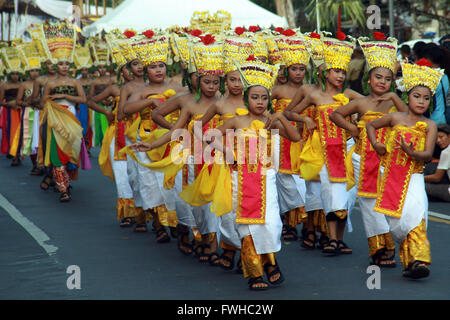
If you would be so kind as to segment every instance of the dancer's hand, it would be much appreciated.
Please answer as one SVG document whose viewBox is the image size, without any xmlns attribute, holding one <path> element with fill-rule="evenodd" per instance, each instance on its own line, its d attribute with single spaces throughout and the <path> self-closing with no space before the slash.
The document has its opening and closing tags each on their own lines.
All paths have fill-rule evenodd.
<svg viewBox="0 0 450 320">
<path fill-rule="evenodd" d="M 373 146 L 378 155 L 383 156 L 386 152 L 386 147 L 383 143 L 379 142 L 378 142 Z"/>
<path fill-rule="evenodd" d="M 141 143 L 137 143 L 130 145 L 130 147 L 131 149 L 136 151 L 139 152 L 147 152 L 153 150 L 152 145 L 153 144 L 149 143 L 139 142 Z"/>
</svg>

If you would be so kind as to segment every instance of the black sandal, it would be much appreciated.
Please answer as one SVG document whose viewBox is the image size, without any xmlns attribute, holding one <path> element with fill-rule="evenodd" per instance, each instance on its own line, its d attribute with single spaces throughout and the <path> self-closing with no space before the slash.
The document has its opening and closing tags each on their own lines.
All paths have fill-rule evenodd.
<svg viewBox="0 0 450 320">
<path fill-rule="evenodd" d="M 338 245 L 338 249 L 340 254 L 352 254 L 352 249 L 347 246 L 342 240 L 338 240 L 340 241 L 337 241 Z M 350 249 L 347 251 L 342 251 L 346 249 Z"/>
<path fill-rule="evenodd" d="M 172 238 L 178 238 L 178 232 L 177 227 L 169 227 L 170 234 Z"/>
<path fill-rule="evenodd" d="M 47 191 L 52 185 L 52 177 L 48 175 L 46 175 L 43 180 L 42 180 L 40 184 L 40 188 L 45 191 Z"/>
<path fill-rule="evenodd" d="M 71 200 L 71 196 L 69 192 L 62 192 L 60 196 L 60 202 L 70 202 Z"/>
<path fill-rule="evenodd" d="M 286 230 L 283 236 L 283 240 L 286 241 L 297 241 L 298 239 L 297 229 L 294 227 L 290 227 L 286 226 Z"/>
<path fill-rule="evenodd" d="M 126 227 L 130 227 L 134 222 L 132 218 L 128 217 L 126 218 L 121 219 L 120 226 L 120 227 L 124 228 Z"/>
<path fill-rule="evenodd" d="M 209 256 L 208 261 L 211 266 L 219 266 L 220 264 L 219 259 L 220 261 L 220 256 L 217 251 L 215 251 L 208 254 L 207 255 Z"/>
<path fill-rule="evenodd" d="M 243 270 L 242 261 L 240 257 L 237 263 L 236 269 L 236 273 L 241 274 L 243 274 Z"/>
<path fill-rule="evenodd" d="M 395 257 L 395 250 L 389 257 L 380 255 L 379 260 L 379 266 L 385 268 L 394 268 L 396 267 L 396 263 L 394 259 Z M 387 263 L 381 263 L 383 262 L 389 262 Z M 384 254 L 386 253 L 385 251 Z"/>
<path fill-rule="evenodd" d="M 135 229 L 134 227 L 134 232 L 139 233 L 143 233 L 147 232 L 147 224 L 145 223 L 139 223 L 141 224 L 136 224 Z"/>
<path fill-rule="evenodd" d="M 338 255 L 339 252 L 338 247 L 338 242 L 334 239 L 330 240 L 323 246 L 322 253 L 332 256 L 334 256 Z M 326 248 L 328 247 L 332 247 L 334 249 Z"/>
<path fill-rule="evenodd" d="M 266 264 L 264 267 L 265 272 L 267 276 L 268 280 L 271 285 L 276 285 L 281 284 L 285 280 L 283 275 L 281 271 L 277 262 L 275 260 L 276 264 L 274 265 Z M 270 281 L 271 277 L 278 274 L 279 274 L 279 278 L 278 279 L 274 281 Z M 273 269 L 270 273 L 268 270 L 269 270 L 269 267 L 273 267 Z"/>
<path fill-rule="evenodd" d="M 170 238 L 165 229 L 162 225 L 157 231 L 156 233 L 157 237 L 157 242 L 160 243 L 166 243 L 170 242 Z M 161 237 L 162 236 L 164 237 Z"/>
<path fill-rule="evenodd" d="M 306 231 L 305 236 L 304 236 L 302 241 L 301 246 L 302 247 L 306 249 L 311 249 L 309 250 L 315 249 L 316 238 L 316 234 L 315 231 Z M 312 240 L 307 236 L 312 235 L 310 234 L 314 235 L 314 239 Z"/>
<path fill-rule="evenodd" d="M 261 277 L 251 278 L 248 281 L 249 288 L 250 290 L 261 291 L 266 290 L 269 288 L 269 284 L 260 276 Z M 265 286 L 254 286 L 258 284 L 265 284 Z"/>
<path fill-rule="evenodd" d="M 40 176 L 43 175 L 44 171 L 42 168 L 34 167 L 33 167 L 32 171 L 31 169 L 30 175 L 36 176 Z"/>
<path fill-rule="evenodd" d="M 224 265 L 223 263 L 219 262 L 219 266 L 223 269 L 229 271 L 233 269 L 234 267 L 235 253 L 237 252 L 230 250 L 224 250 L 224 251 L 219 259 L 224 260 L 230 263 L 228 266 Z M 226 254 L 228 253 L 232 253 L 232 257 L 231 258 L 227 255 Z"/>
<path fill-rule="evenodd" d="M 321 234 L 320 239 L 319 237 L 317 248 L 321 250 L 325 247 L 329 240 L 328 236 L 327 236 L 323 234 Z"/>
<path fill-rule="evenodd" d="M 414 279 L 418 279 L 428 277 L 430 273 L 429 269 L 424 262 L 417 260 L 412 263 L 404 270 L 403 271 L 403 275 L 404 277 L 408 277 Z M 423 267 L 418 265 L 423 264 Z"/>
<path fill-rule="evenodd" d="M 185 255 L 189 256 L 190 255 L 193 253 L 193 246 L 191 242 L 189 242 L 185 241 L 185 236 L 189 237 L 189 231 L 187 231 L 181 230 L 181 228 L 179 224 L 177 227 L 177 228 L 178 250 L 181 252 Z"/>
</svg>

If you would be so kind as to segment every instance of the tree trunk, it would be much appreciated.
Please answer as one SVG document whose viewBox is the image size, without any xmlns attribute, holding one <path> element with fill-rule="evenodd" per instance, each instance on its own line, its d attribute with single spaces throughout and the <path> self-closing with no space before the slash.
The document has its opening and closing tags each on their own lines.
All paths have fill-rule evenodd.
<svg viewBox="0 0 450 320">
<path fill-rule="evenodd" d="M 296 25 L 295 20 L 294 8 L 293 7 L 292 0 L 274 0 L 275 2 L 277 13 L 279 16 L 284 17 L 287 19 L 288 24 L 290 28 L 295 28 Z"/>
</svg>

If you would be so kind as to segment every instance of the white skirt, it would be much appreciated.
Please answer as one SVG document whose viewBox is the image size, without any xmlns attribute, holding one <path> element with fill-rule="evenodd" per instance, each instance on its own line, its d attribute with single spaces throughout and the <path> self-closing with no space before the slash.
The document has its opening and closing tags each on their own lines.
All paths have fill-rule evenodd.
<svg viewBox="0 0 450 320">
<path fill-rule="evenodd" d="M 394 240 L 398 243 L 402 243 L 410 231 L 418 226 L 424 218 L 427 223 L 428 213 L 428 201 L 425 189 L 424 175 L 421 173 L 411 174 L 410 181 L 408 187 L 401 216 L 400 218 L 395 218 L 390 216 L 386 216 L 390 229 L 391 234 Z M 383 172 L 384 168 L 380 166 L 380 172 Z"/>
<path fill-rule="evenodd" d="M 127 161 L 118 161 L 114 160 L 115 144 L 115 136 L 112 140 L 110 147 L 110 158 L 116 187 L 117 191 L 117 197 L 119 198 L 128 199 L 133 198 L 133 192 L 130 185 L 128 176 L 127 171 Z"/>
<path fill-rule="evenodd" d="M 277 172 L 276 175 L 276 181 L 280 211 L 281 215 L 294 209 L 301 207 L 305 205 L 304 200 L 297 187 L 297 184 L 294 175 Z"/>
<path fill-rule="evenodd" d="M 278 199 L 276 179 L 276 171 L 272 169 L 266 171 L 266 205 L 265 224 L 237 224 L 237 229 L 240 239 L 243 239 L 246 235 L 251 235 L 255 246 L 256 252 L 259 254 L 272 253 L 280 251 L 281 247 L 281 242 L 282 222 L 280 217 Z M 235 215 L 237 211 L 237 172 L 233 171 L 232 174 L 233 210 Z"/>
<path fill-rule="evenodd" d="M 389 232 L 389 225 L 385 215 L 381 213 L 376 212 L 373 210 L 376 202 L 376 198 L 358 197 L 359 203 L 361 210 L 362 218 L 367 238 L 369 238 L 378 235 L 384 234 Z M 360 155 L 354 152 L 352 156 L 352 160 L 354 169 L 355 179 L 355 188 L 357 188 L 359 179 L 360 163 Z"/>
</svg>

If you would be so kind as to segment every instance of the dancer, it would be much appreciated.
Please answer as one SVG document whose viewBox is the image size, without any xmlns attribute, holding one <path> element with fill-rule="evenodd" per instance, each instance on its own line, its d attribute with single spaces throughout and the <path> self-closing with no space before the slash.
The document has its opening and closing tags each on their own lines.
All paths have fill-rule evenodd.
<svg viewBox="0 0 450 320">
<path fill-rule="evenodd" d="M 402 276 L 416 279 L 426 277 L 430 274 L 429 266 L 431 262 L 430 244 L 426 233 L 428 205 L 423 174 L 424 162 L 431 160 L 436 142 L 437 128 L 435 122 L 423 116 L 427 109 L 443 74 L 443 69 L 432 69 L 429 60 L 422 59 L 413 64 L 402 63 L 403 80 L 408 98 L 408 111 L 391 113 L 371 122 L 366 125 L 368 138 L 375 151 L 382 157 L 380 170 L 381 178 L 378 196 L 375 204 L 374 211 L 386 215 L 393 238 L 400 246 L 399 250 L 401 262 L 404 268 Z M 376 130 L 385 127 L 391 128 L 385 144 L 377 140 Z"/>
</svg>

